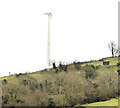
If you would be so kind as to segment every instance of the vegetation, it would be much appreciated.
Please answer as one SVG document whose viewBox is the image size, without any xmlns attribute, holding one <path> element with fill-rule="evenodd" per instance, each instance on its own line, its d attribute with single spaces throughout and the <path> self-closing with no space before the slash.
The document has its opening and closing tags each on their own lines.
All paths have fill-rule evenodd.
<svg viewBox="0 0 120 108">
<path fill-rule="evenodd" d="M 95 102 L 99 102 L 111 99 L 112 98 L 117 98 L 119 94 L 118 89 L 118 75 L 119 71 L 118 68 L 119 66 L 118 61 L 118 57 L 114 57 L 110 58 L 104 58 L 101 60 L 96 61 L 84 62 L 74 62 L 73 64 L 65 65 L 64 65 L 60 63 L 58 67 L 57 68 L 54 62 L 53 67 L 50 71 L 45 70 L 39 71 L 33 73 L 25 74 L 21 74 L 11 75 L 8 77 L 3 77 L 2 80 L 3 85 L 2 87 L 3 91 L 3 95 L 2 97 L 4 106 L 50 106 L 48 107 L 57 106 L 69 106 L 82 105 Z M 111 61 L 109 66 L 103 66 L 102 64 L 102 60 L 107 60 Z"/>
<path fill-rule="evenodd" d="M 87 108 L 88 107 L 89 108 L 90 106 L 94 106 L 94 108 L 98 108 L 99 105 L 99 108 L 101 108 L 100 106 L 104 106 L 104 107 L 102 107 L 102 108 L 106 108 L 106 106 L 118 106 L 118 99 L 112 99 L 104 102 L 96 102 L 96 103 L 86 104 L 81 106 L 85 106 Z M 95 107 L 95 106 L 97 106 Z M 113 107 L 112 108 L 113 108 Z"/>
<path fill-rule="evenodd" d="M 117 44 L 113 41 L 111 41 L 108 45 L 108 47 L 112 54 L 112 58 L 113 57 L 119 53 L 119 48 L 117 48 Z"/>
</svg>

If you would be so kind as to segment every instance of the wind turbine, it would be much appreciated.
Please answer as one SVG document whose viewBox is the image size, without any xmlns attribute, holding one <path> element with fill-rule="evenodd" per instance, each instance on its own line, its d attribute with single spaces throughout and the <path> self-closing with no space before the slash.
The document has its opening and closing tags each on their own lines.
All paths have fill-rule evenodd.
<svg viewBox="0 0 120 108">
<path fill-rule="evenodd" d="M 48 15 L 48 36 L 47 49 L 47 59 L 48 69 L 49 71 L 50 63 L 50 21 L 52 14 L 53 13 L 45 13 L 43 14 Z"/>
</svg>

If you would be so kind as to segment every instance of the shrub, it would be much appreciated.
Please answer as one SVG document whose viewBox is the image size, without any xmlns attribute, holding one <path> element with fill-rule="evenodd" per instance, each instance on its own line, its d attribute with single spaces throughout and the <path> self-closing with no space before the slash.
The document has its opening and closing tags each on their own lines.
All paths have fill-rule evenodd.
<svg viewBox="0 0 120 108">
<path fill-rule="evenodd" d="M 16 99 L 16 103 L 24 103 L 24 101 L 19 99 Z"/>
<path fill-rule="evenodd" d="M 43 84 L 40 83 L 40 90 L 43 90 Z"/>
<path fill-rule="evenodd" d="M 95 69 L 97 68 L 93 65 L 89 65 L 94 69 Z"/>
<path fill-rule="evenodd" d="M 20 74 L 15 74 L 16 78 L 22 75 L 22 73 L 18 73 Z"/>
<path fill-rule="evenodd" d="M 13 89 L 8 89 L 8 94 L 7 95 L 3 95 L 2 97 L 2 101 L 3 105 L 9 104 L 10 105 L 14 105 L 18 103 L 24 103 L 24 101 L 18 98 L 17 97 L 15 90 L 12 88 Z"/>
<path fill-rule="evenodd" d="M 67 101 L 64 94 L 60 95 L 53 96 L 53 99 L 56 106 L 66 106 L 67 105 Z"/>
<path fill-rule="evenodd" d="M 57 67 L 55 73 L 57 74 L 59 71 Z"/>
<path fill-rule="evenodd" d="M 117 70 L 118 74 L 119 76 L 120 74 L 120 70 Z"/>
<path fill-rule="evenodd" d="M 63 70 L 66 71 L 67 71 L 67 67 L 69 66 L 65 65 L 64 64 Z"/>
<path fill-rule="evenodd" d="M 2 96 L 2 100 L 3 106 L 5 104 L 9 104 L 9 95 L 4 95 L 6 96 Z"/>
<path fill-rule="evenodd" d="M 117 66 L 120 66 L 120 63 L 118 61 Z"/>
<path fill-rule="evenodd" d="M 94 93 L 94 87 L 92 81 L 89 79 L 88 79 L 85 86 L 85 91 L 84 91 L 86 99 L 85 97 L 85 101 L 88 103 L 94 102 L 93 101 L 95 100 Z"/>
<path fill-rule="evenodd" d="M 4 84 L 7 84 L 7 80 L 5 79 L 3 80 Z"/>
<path fill-rule="evenodd" d="M 80 63 L 78 63 L 74 62 L 74 66 L 76 70 L 80 70 L 80 66 L 81 68 Z"/>
<path fill-rule="evenodd" d="M 104 100 L 110 98 L 116 97 L 118 94 L 118 77 L 116 73 L 111 71 L 107 72 L 107 71 L 102 74 L 100 74 L 100 76 L 94 81 L 99 85 L 98 88 L 98 92 L 99 90 L 98 97 L 101 99 L 99 100 Z"/>
<path fill-rule="evenodd" d="M 39 85 L 36 79 L 32 77 L 28 76 L 25 76 L 21 78 L 21 81 L 24 86 L 28 86 L 30 90 L 34 92 L 36 88 L 37 89 L 39 86 Z"/>
<path fill-rule="evenodd" d="M 96 77 L 97 76 L 97 72 L 91 67 L 89 66 L 85 66 L 85 75 L 86 79 L 91 78 L 92 79 Z"/>
<path fill-rule="evenodd" d="M 47 87 L 48 83 L 46 79 L 45 82 L 45 87 Z"/>
<path fill-rule="evenodd" d="M 98 88 L 100 86 L 96 83 L 93 83 L 94 88 Z"/>
<path fill-rule="evenodd" d="M 52 92 L 52 82 L 51 82 L 47 80 L 45 80 L 45 88 L 48 92 Z"/>
<path fill-rule="evenodd" d="M 53 65 L 53 69 L 56 69 L 56 65 L 54 61 L 52 64 Z"/>
<path fill-rule="evenodd" d="M 22 80 L 22 81 L 24 85 L 24 86 L 28 85 L 28 81 L 25 79 Z"/>
<path fill-rule="evenodd" d="M 14 75 L 17 77 L 15 78 L 19 77 L 19 74 Z"/>
<path fill-rule="evenodd" d="M 48 107 L 51 108 L 54 106 L 55 106 L 54 100 L 52 98 L 48 98 Z"/>
<path fill-rule="evenodd" d="M 62 71 L 67 71 L 68 66 L 67 65 L 63 65 L 60 61 L 59 66 L 60 73 Z"/>
</svg>

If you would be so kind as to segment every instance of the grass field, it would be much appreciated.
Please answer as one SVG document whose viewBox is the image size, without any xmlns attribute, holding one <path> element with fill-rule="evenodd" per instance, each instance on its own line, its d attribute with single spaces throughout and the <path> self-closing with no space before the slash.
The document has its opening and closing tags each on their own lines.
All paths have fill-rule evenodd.
<svg viewBox="0 0 120 108">
<path fill-rule="evenodd" d="M 110 57 L 106 58 L 103 58 L 103 61 L 106 60 L 106 61 L 110 61 L 110 65 L 116 65 L 118 62 L 118 57 Z M 99 66 L 99 65 L 103 66 L 103 62 L 102 61 L 93 61 L 93 62 L 82 64 L 84 65 L 88 64 L 89 65 Z"/>
<path fill-rule="evenodd" d="M 106 101 L 102 102 L 98 102 L 89 104 L 81 105 L 87 107 L 93 106 L 97 108 L 97 107 L 104 106 L 118 106 L 118 99 L 113 99 Z"/>
</svg>

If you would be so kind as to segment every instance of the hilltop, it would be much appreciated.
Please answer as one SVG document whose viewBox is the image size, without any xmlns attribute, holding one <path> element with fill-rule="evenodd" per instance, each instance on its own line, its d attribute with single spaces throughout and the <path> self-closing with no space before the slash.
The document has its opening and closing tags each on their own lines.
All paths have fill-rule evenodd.
<svg viewBox="0 0 120 108">
<path fill-rule="evenodd" d="M 118 57 L 106 57 L 108 58 L 103 58 L 99 60 L 94 60 L 82 62 L 76 62 L 76 63 L 75 62 L 71 64 L 69 64 L 67 65 L 68 71 L 71 71 L 71 69 L 75 70 L 74 69 L 75 64 L 78 65 L 80 65 L 77 67 L 82 66 L 89 65 L 93 65 L 97 67 L 102 67 L 103 65 L 103 61 L 110 61 L 110 63 L 108 67 L 113 67 L 114 65 L 114 69 L 116 73 L 117 71 L 117 70 L 115 66 L 116 64 L 117 66 L 118 61 Z M 25 74 L 29 74 L 29 75 L 33 74 L 37 74 L 48 73 L 47 69 L 43 69 L 45 70 L 35 71 L 37 72 L 25 73 L 20 73 L 20 75 L 23 74 L 24 75 Z M 1 78 L 3 79 L 8 79 L 16 76 L 14 75 L 10 75 L 12 76 L 7 76 Z M 52 67 L 49 72 L 49 73 L 55 71 Z M 103 70 L 100 70 L 97 72 L 101 72 Z M 105 68 L 104 72 L 106 70 Z"/>
</svg>

